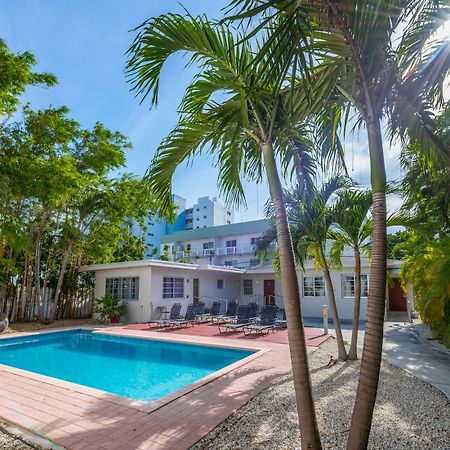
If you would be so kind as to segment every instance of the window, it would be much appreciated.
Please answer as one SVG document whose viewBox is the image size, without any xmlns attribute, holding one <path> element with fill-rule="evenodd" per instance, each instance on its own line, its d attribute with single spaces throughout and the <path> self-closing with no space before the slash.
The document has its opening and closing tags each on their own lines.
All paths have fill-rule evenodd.
<svg viewBox="0 0 450 450">
<path fill-rule="evenodd" d="M 256 237 L 252 237 L 250 240 L 250 244 L 253 246 L 256 245 L 257 238 Z"/>
<path fill-rule="evenodd" d="M 341 279 L 342 297 L 354 298 L 355 294 L 355 279 L 354 275 L 341 275 Z M 361 297 L 367 297 L 368 293 L 368 280 L 366 274 L 361 274 Z"/>
<path fill-rule="evenodd" d="M 231 212 L 229 211 L 227 211 L 227 215 L 230 216 L 231 214 Z"/>
<path fill-rule="evenodd" d="M 107 278 L 106 281 L 105 291 L 110 293 L 112 297 L 121 301 L 131 301 L 139 299 L 139 277 L 125 277 L 121 278 Z"/>
<path fill-rule="evenodd" d="M 200 211 L 200 209 L 198 208 L 196 208 L 196 211 Z"/>
<path fill-rule="evenodd" d="M 243 294 L 246 295 L 253 295 L 253 280 L 251 279 L 244 279 L 243 282 Z"/>
<path fill-rule="evenodd" d="M 206 217 L 208 216 L 203 216 L 204 219 L 208 218 Z"/>
<path fill-rule="evenodd" d="M 191 250 L 191 244 L 186 244 L 186 250 Z"/>
<path fill-rule="evenodd" d="M 227 240 L 226 243 L 226 254 L 235 254 L 236 252 L 236 240 Z"/>
<path fill-rule="evenodd" d="M 196 220 L 199 221 L 199 218 L 197 216 Z"/>
<path fill-rule="evenodd" d="M 231 221 L 227 220 L 227 224 L 231 224 Z"/>
<path fill-rule="evenodd" d="M 202 208 L 207 209 L 207 206 L 206 205 Z"/>
<path fill-rule="evenodd" d="M 210 255 L 214 255 L 214 241 L 209 241 L 211 242 L 204 242 L 203 245 L 203 255 L 205 256 Z"/>
<path fill-rule="evenodd" d="M 224 280 L 222 279 L 218 279 L 217 282 L 217 289 L 223 289 L 224 287 Z"/>
<path fill-rule="evenodd" d="M 184 298 L 184 279 L 182 278 L 167 277 L 163 277 L 163 299 L 170 298 Z"/>
<path fill-rule="evenodd" d="M 303 295 L 306 297 L 325 297 L 325 289 L 324 278 L 321 276 L 310 276 L 303 278 Z"/>
</svg>

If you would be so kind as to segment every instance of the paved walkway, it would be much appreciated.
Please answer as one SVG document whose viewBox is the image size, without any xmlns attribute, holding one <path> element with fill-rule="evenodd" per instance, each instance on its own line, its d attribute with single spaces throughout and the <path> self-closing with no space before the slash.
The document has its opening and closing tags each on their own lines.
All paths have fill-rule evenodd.
<svg viewBox="0 0 450 450">
<path fill-rule="evenodd" d="M 399 367 L 421 379 L 431 384 L 443 392 L 450 400 L 450 355 L 436 349 L 425 343 L 410 329 L 408 325 L 397 323 L 387 322 L 385 326 L 385 337 L 383 347 L 383 358 L 393 364 Z"/>
<path fill-rule="evenodd" d="M 283 344 L 288 344 L 288 338 L 287 329 L 281 329 L 274 333 L 270 332 L 266 335 L 256 334 L 245 336 L 243 332 L 233 332 L 219 333 L 217 324 L 212 324 L 206 323 L 175 329 L 167 330 L 163 328 L 151 328 L 146 324 L 133 324 L 125 326 L 126 329 L 161 334 L 166 336 L 175 335 L 182 335 L 197 336 L 232 339 L 237 340 L 244 345 L 245 342 L 267 342 Z M 308 346 L 317 347 L 330 337 L 324 334 L 320 328 L 312 328 L 306 327 L 304 329 L 306 345 Z"/>
</svg>

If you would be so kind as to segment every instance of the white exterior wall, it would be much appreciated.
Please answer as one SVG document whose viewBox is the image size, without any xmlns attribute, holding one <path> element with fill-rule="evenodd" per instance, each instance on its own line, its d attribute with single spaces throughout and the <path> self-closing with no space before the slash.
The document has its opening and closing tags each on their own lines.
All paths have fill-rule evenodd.
<svg viewBox="0 0 450 450">
<path fill-rule="evenodd" d="M 106 281 L 107 278 L 123 277 L 139 277 L 139 300 L 131 300 L 127 302 L 127 322 L 139 322 L 149 320 L 150 314 L 150 304 L 145 300 L 151 297 L 151 269 L 148 265 L 143 267 L 136 267 L 99 270 L 95 272 L 96 279 L 95 286 L 95 298 L 100 298 L 105 295 Z"/>
<path fill-rule="evenodd" d="M 170 309 L 173 303 L 182 303 L 181 315 L 185 313 L 187 305 L 193 302 L 194 277 L 199 279 L 199 298 L 209 307 L 214 299 L 230 301 L 239 298 L 240 294 L 241 272 L 233 273 L 211 269 L 201 269 L 194 265 L 186 265 L 186 268 L 179 268 L 155 266 L 150 266 L 96 270 L 95 297 L 100 298 L 105 295 L 106 279 L 118 277 L 139 277 L 139 300 L 127 301 L 127 314 L 126 321 L 131 322 L 145 322 L 152 318 L 159 318 L 162 307 Z M 163 277 L 175 277 L 184 279 L 184 295 L 180 298 L 163 298 Z M 218 279 L 223 280 L 223 289 L 218 289 L 217 284 Z"/>
<path fill-rule="evenodd" d="M 352 320 L 354 302 L 353 298 L 343 298 L 341 278 L 342 275 L 354 275 L 353 258 L 343 258 L 343 271 L 331 270 L 330 272 L 335 294 L 337 308 L 339 316 L 341 320 Z M 297 273 L 301 295 L 303 317 L 316 318 L 322 318 L 322 306 L 327 304 L 329 317 L 331 318 L 331 310 L 330 310 L 327 297 L 305 297 L 303 294 L 303 276 L 323 276 L 323 272 L 314 268 L 312 262 L 308 261 L 305 266 L 305 272 L 299 270 Z M 242 276 L 242 280 L 247 279 L 253 279 L 253 298 L 248 298 L 243 295 L 243 286 L 241 292 L 243 301 L 254 301 L 263 302 L 264 296 L 264 280 L 275 279 L 275 290 L 276 302 L 279 307 L 284 307 L 282 299 L 281 283 L 274 273 L 266 269 L 266 273 L 253 273 L 250 271 Z M 367 258 L 362 258 L 361 267 L 361 275 L 367 274 L 369 286 L 370 286 L 369 271 L 369 262 Z M 365 320 L 367 309 L 367 298 L 362 296 L 361 301 L 360 320 Z"/>
</svg>

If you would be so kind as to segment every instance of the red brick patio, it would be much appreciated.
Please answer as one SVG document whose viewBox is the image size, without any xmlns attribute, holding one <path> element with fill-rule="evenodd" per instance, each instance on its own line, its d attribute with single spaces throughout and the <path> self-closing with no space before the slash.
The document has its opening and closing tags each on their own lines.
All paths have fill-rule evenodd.
<svg viewBox="0 0 450 450">
<path fill-rule="evenodd" d="M 2 387 L 0 394 L 0 419 L 40 435 L 65 448 L 76 450 L 105 450 L 188 449 L 221 422 L 290 369 L 290 361 L 286 330 L 261 338 L 245 338 L 240 335 L 217 336 L 217 327 L 201 325 L 186 330 L 170 331 L 152 331 L 146 326 L 132 325 L 98 330 L 103 333 L 202 344 L 248 348 L 260 350 L 257 354 L 250 356 L 247 362 L 233 365 L 156 402 L 143 403 L 64 381 L 1 365 L 0 372 Z M 319 329 L 306 328 L 308 351 L 312 351 L 326 338 Z"/>
</svg>

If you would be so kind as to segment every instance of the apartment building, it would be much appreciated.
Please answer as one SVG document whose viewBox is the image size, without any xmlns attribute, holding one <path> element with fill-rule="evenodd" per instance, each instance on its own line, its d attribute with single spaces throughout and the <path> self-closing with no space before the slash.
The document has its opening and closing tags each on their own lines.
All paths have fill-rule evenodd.
<svg viewBox="0 0 450 450">
<path fill-rule="evenodd" d="M 196 229 L 180 231 L 164 236 L 161 240 L 161 251 L 166 251 L 169 259 L 176 261 L 185 261 L 222 266 L 242 268 L 258 266 L 261 262 L 254 256 L 254 248 L 257 239 L 268 226 L 267 219 L 218 226 L 204 227 Z M 265 263 L 270 263 L 269 257 Z"/>
<path fill-rule="evenodd" d="M 210 198 L 207 196 L 198 198 L 197 202 L 193 207 L 186 210 L 185 213 L 185 230 L 204 228 L 230 224 L 234 223 L 234 211 L 225 207 L 216 197 Z"/>
</svg>

